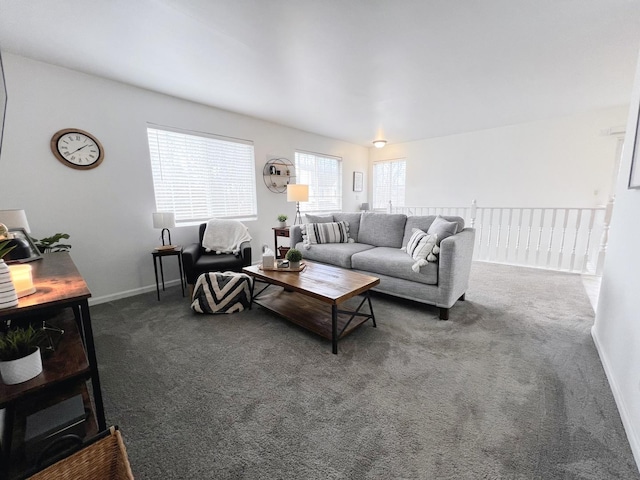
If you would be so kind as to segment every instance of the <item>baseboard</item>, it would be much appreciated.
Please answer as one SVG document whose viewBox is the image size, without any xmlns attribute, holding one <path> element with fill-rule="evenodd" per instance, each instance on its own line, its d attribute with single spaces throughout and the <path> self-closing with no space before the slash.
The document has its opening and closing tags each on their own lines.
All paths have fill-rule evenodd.
<svg viewBox="0 0 640 480">
<path fill-rule="evenodd" d="M 591 328 L 591 334 L 602 364 L 612 392 L 619 412 L 624 429 L 638 469 L 640 470 L 640 442 L 635 427 L 629 419 L 628 411 L 623 397 L 612 373 L 608 359 L 598 340 L 597 334 L 596 334 L 595 326 Z"/>
<path fill-rule="evenodd" d="M 99 297 L 89 298 L 89 304 L 90 306 L 117 300 L 155 291 L 156 291 L 156 285 L 150 285 L 148 286 L 142 287 L 112 294 Z M 165 287 L 175 286 L 180 284 L 180 279 L 174 279 L 176 280 L 165 281 Z"/>
</svg>

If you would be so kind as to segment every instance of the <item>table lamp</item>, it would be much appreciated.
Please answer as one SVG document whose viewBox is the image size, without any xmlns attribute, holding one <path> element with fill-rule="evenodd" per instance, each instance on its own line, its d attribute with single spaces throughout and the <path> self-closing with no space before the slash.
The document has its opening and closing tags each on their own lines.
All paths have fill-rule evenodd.
<svg viewBox="0 0 640 480">
<path fill-rule="evenodd" d="M 287 201 L 290 202 L 296 201 L 296 215 L 294 225 L 298 224 L 298 223 L 302 224 L 302 220 L 299 205 L 300 202 L 307 202 L 309 198 L 309 185 L 301 184 L 288 184 L 287 187 Z"/>
<path fill-rule="evenodd" d="M 161 231 L 162 247 L 172 247 L 171 240 L 170 232 L 169 228 L 175 227 L 175 214 L 172 212 L 156 212 L 152 214 L 153 220 L 153 227 L 156 228 L 162 229 Z M 168 244 L 165 244 L 165 238 L 164 236 L 166 230 L 168 237 Z"/>
</svg>

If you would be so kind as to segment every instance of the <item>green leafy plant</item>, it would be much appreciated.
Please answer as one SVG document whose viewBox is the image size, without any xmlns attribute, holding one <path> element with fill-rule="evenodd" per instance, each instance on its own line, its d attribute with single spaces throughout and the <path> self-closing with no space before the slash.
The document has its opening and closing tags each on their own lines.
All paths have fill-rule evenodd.
<svg viewBox="0 0 640 480">
<path fill-rule="evenodd" d="M 290 261 L 291 262 L 299 262 L 301 261 L 303 257 L 301 252 L 298 249 L 292 248 L 287 251 L 286 255 L 286 259 Z"/>
<path fill-rule="evenodd" d="M 285 222 L 288 218 L 288 216 L 283 214 L 279 214 L 277 218 L 279 222 Z"/>
<path fill-rule="evenodd" d="M 66 240 L 70 238 L 69 234 L 63 233 L 56 233 L 55 235 L 48 237 L 43 238 L 39 240 L 34 238 L 31 238 L 41 254 L 42 253 L 59 252 L 68 251 L 72 248 L 70 244 L 57 243 L 64 239 Z"/>
<path fill-rule="evenodd" d="M 12 250 L 14 249 L 16 245 L 10 246 L 7 245 L 10 243 L 10 240 L 6 240 L 1 242 L 0 243 L 0 259 L 1 259 Z"/>
<path fill-rule="evenodd" d="M 26 328 L 16 328 L 12 329 L 0 336 L 0 361 L 10 361 L 25 357 L 33 352 L 46 338 L 46 334 L 40 329 L 35 329 L 31 324 Z"/>
</svg>

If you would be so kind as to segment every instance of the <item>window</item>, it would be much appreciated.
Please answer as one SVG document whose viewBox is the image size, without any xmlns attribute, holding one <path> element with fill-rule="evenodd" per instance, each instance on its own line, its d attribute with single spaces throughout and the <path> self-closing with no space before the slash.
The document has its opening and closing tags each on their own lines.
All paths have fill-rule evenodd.
<svg viewBox="0 0 640 480">
<path fill-rule="evenodd" d="M 342 210 L 342 159 L 338 157 L 297 151 L 295 153 L 296 183 L 309 185 L 309 200 L 303 206 L 304 212 L 337 212 Z"/>
<path fill-rule="evenodd" d="M 206 221 L 211 218 L 255 218 L 257 214 L 254 151 L 253 142 L 195 132 L 180 131 L 175 129 L 147 127 L 157 211 L 175 212 L 176 223 L 190 223 Z"/>
<path fill-rule="evenodd" d="M 406 163 L 405 159 L 398 159 L 394 160 L 382 161 L 373 163 L 373 209 L 388 209 L 390 200 L 393 206 L 404 206 L 405 200 L 406 172 Z"/>
</svg>

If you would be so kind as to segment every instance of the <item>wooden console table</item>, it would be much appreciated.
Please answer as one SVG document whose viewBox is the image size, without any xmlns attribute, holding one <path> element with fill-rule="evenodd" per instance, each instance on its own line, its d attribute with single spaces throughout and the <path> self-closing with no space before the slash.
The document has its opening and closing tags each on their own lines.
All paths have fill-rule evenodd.
<svg viewBox="0 0 640 480">
<path fill-rule="evenodd" d="M 16 385 L 6 385 L 0 381 L 0 409 L 6 409 L 2 446 L 0 476 L 8 478 L 30 465 L 17 465 L 25 461 L 13 458 L 11 445 L 14 438 L 14 423 L 25 405 L 32 405 L 37 410 L 52 402 L 52 398 L 67 394 L 82 394 L 87 408 L 92 412 L 87 421 L 87 436 L 106 429 L 106 424 L 88 303 L 91 292 L 67 252 L 45 254 L 41 260 L 31 262 L 36 293 L 20 298 L 18 307 L 0 310 L 0 322 L 37 318 L 44 314 L 70 308 L 73 313 L 63 327 L 65 331 L 59 345 L 49 358 L 43 358 L 43 372 L 32 380 Z M 91 380 L 93 406 L 86 389 L 86 380 Z"/>
</svg>

